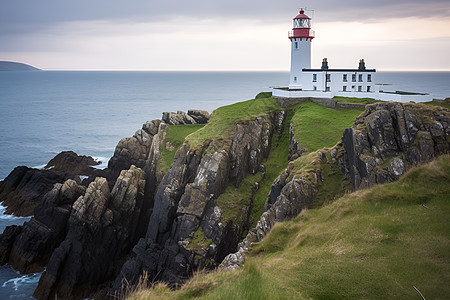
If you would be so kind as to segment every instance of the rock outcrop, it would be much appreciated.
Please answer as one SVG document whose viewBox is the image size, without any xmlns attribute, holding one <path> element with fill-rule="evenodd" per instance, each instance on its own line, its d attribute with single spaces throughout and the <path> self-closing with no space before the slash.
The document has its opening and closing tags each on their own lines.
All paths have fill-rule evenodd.
<svg viewBox="0 0 450 300">
<path fill-rule="evenodd" d="M 23 225 L 20 231 L 15 238 L 10 240 L 5 248 L 10 250 L 0 250 L 1 264 L 9 263 L 17 270 L 23 273 L 38 272 L 42 271 L 55 248 L 64 240 L 66 233 L 66 226 L 70 213 L 72 205 L 78 197 L 84 194 L 85 188 L 79 185 L 73 180 L 68 179 L 64 184 L 55 184 L 52 190 L 45 194 L 40 205 L 36 207 L 34 217 Z"/>
<path fill-rule="evenodd" d="M 118 173 L 122 170 L 129 169 L 132 164 L 140 168 L 144 168 L 152 143 L 153 138 L 158 132 L 159 126 L 161 122 L 160 120 L 154 120 L 145 123 L 132 137 L 128 137 L 121 140 L 119 142 L 115 149 L 113 157 L 109 160 L 108 165 L 109 169 Z"/>
<path fill-rule="evenodd" d="M 210 115 L 207 111 L 201 110 L 188 110 L 188 112 L 187 114 L 194 119 L 197 124 L 205 124 L 209 121 L 210 117 Z"/>
<path fill-rule="evenodd" d="M 208 112 L 199 110 L 189 110 L 187 114 L 183 111 L 171 112 L 163 112 L 162 117 L 162 121 L 170 125 L 177 125 L 200 124 L 206 124 L 209 120 L 210 116 Z"/>
<path fill-rule="evenodd" d="M 365 112 L 356 119 L 353 127 L 345 130 L 342 139 L 346 155 L 345 164 L 341 170 L 351 179 L 354 189 L 371 186 L 375 184 L 395 181 L 412 166 L 423 164 L 430 161 L 440 154 L 448 153 L 450 148 L 450 114 L 448 109 L 421 104 L 381 103 L 367 106 Z"/>
<path fill-rule="evenodd" d="M 303 154 L 307 152 L 307 150 L 300 147 L 299 142 L 295 139 L 294 134 L 295 127 L 293 123 L 291 123 L 289 129 L 289 158 L 288 156 L 289 161 L 295 160 Z"/>
<path fill-rule="evenodd" d="M 95 161 L 92 157 L 88 156 L 78 156 L 75 152 L 71 151 L 63 151 L 50 160 L 44 168 L 45 169 L 50 169 L 56 172 L 69 173 L 80 175 L 88 175 L 92 174 L 94 170 L 92 167 L 93 166 L 101 164 L 101 162 Z"/>
<path fill-rule="evenodd" d="M 208 141 L 202 150 L 191 151 L 189 144 L 184 144 L 176 153 L 174 162 L 158 187 L 155 197 L 155 204 L 148 228 L 146 238 L 141 239 L 132 251 L 133 257 L 124 264 L 120 273 L 114 284 L 114 289 L 120 289 L 124 281 L 134 283 L 144 271 L 154 280 L 161 280 L 170 284 L 180 283 L 195 270 L 201 268 L 214 268 L 229 253 L 235 250 L 247 223 L 251 205 L 237 209 L 247 211 L 241 220 L 224 219 L 224 209 L 217 200 L 229 183 L 238 186 L 247 173 L 256 173 L 260 168 L 262 160 L 269 154 L 270 143 L 274 128 L 281 127 L 278 123 L 284 121 L 284 112 L 272 115 L 270 119 L 261 117 L 249 122 L 238 124 L 235 129 L 234 137 L 228 149 L 217 149 L 215 143 Z"/>
<path fill-rule="evenodd" d="M 36 289 L 34 296 L 39 299 L 51 299 L 55 298 L 74 299 L 84 298 L 97 289 L 98 285 L 106 281 L 116 274 L 118 262 L 123 258 L 137 241 L 136 233 L 142 206 L 145 183 L 143 179 L 144 173 L 141 169 L 131 166 L 130 170 L 123 170 L 111 192 L 106 179 L 98 177 L 88 187 L 85 194 L 77 199 L 73 205 L 67 225 L 68 230 L 65 239 L 53 253 Z"/>
</svg>

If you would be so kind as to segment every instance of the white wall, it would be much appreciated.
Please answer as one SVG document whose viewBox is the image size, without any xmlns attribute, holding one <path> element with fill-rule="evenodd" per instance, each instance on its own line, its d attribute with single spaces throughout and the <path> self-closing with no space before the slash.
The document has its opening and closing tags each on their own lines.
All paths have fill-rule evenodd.
<svg viewBox="0 0 450 300">
<path fill-rule="evenodd" d="M 334 72 L 320 71 L 318 72 L 304 72 L 302 79 L 302 86 L 304 90 L 314 90 L 314 86 L 317 86 L 317 89 L 321 91 L 326 91 L 326 86 L 330 88 L 330 91 L 338 92 L 343 91 L 343 85 L 347 86 L 347 92 L 358 91 L 358 87 L 361 86 L 361 92 L 367 92 L 367 87 L 370 86 L 370 92 L 375 92 L 375 86 L 374 84 L 375 80 L 375 72 Z M 330 77 L 331 82 L 325 82 L 326 77 L 327 73 Z M 313 82 L 313 74 L 317 74 L 317 82 Z M 343 75 L 347 73 L 347 82 L 343 82 Z M 356 82 L 352 82 L 352 75 L 356 73 Z M 368 77 L 369 73 L 371 76 L 371 82 L 368 81 Z M 362 82 L 359 82 L 359 76 L 362 75 Z"/>
<path fill-rule="evenodd" d="M 425 102 L 433 100 L 431 95 L 405 95 L 389 93 L 381 92 L 352 92 L 332 91 L 328 92 L 320 91 L 304 90 L 300 91 L 286 90 L 281 90 L 276 88 L 272 88 L 273 96 L 285 98 L 327 98 L 331 99 L 335 96 L 349 97 L 360 98 L 370 98 L 378 100 L 399 102 L 406 103 L 411 101 L 418 102 Z"/>
<path fill-rule="evenodd" d="M 302 69 L 307 68 L 311 68 L 311 39 L 303 38 L 291 38 L 291 63 L 290 78 L 290 82 L 289 86 L 292 88 L 301 88 L 303 80 L 302 77 Z M 295 46 L 297 42 L 297 47 Z"/>
</svg>

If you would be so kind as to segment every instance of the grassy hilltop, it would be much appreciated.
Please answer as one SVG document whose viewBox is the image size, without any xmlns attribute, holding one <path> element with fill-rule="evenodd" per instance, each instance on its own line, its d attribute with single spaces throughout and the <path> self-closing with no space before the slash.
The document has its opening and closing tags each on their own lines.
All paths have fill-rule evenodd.
<svg viewBox="0 0 450 300">
<path fill-rule="evenodd" d="M 323 193 L 328 199 L 303 212 L 292 221 L 277 224 L 263 241 L 253 245 L 243 269 L 227 272 L 200 272 L 179 289 L 174 292 L 162 283 L 147 289 L 145 283 L 136 291 L 130 295 L 129 299 L 379 299 L 421 299 L 419 291 L 428 299 L 446 299 L 450 293 L 450 220 L 448 216 L 450 209 L 450 156 L 444 155 L 430 164 L 412 169 L 397 182 L 386 184 L 344 195 L 348 191 L 342 174 L 327 169 L 323 172 L 328 179 Z M 335 145 L 340 139 L 344 129 L 351 126 L 363 108 L 332 110 L 311 102 L 304 102 L 288 108 L 283 134 L 273 136 L 270 155 L 263 163 L 266 168 L 265 174 L 248 175 L 237 189 L 230 185 L 217 201 L 224 210 L 226 218 L 241 218 L 241 207 L 253 200 L 251 215 L 251 228 L 255 225 L 263 211 L 263 207 L 273 181 L 288 166 L 289 123 L 293 123 L 295 127 L 295 138 L 308 153 L 294 161 L 295 169 L 313 167 L 317 150 Z M 209 123 L 205 126 L 193 127 L 189 125 L 171 126 L 166 138 L 174 147 L 163 151 L 163 160 L 169 165 L 176 149 L 184 140 L 198 151 L 206 140 L 214 140 L 219 148 L 229 144 L 236 124 L 282 109 L 268 94 L 261 94 L 255 99 L 219 108 L 212 115 Z M 260 188 L 254 195 L 251 191 L 254 182 L 260 183 Z"/>
</svg>

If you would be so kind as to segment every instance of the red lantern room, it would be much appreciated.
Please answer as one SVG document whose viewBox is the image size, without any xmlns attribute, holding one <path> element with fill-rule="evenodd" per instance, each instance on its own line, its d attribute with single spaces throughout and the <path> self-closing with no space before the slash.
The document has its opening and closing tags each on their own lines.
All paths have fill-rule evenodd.
<svg viewBox="0 0 450 300">
<path fill-rule="evenodd" d="M 310 39 L 311 41 L 314 37 L 314 33 L 311 29 L 311 18 L 304 14 L 304 10 L 302 8 L 299 13 L 293 20 L 293 30 L 289 32 L 289 39 L 298 38 L 303 39 L 301 38 L 306 38 L 306 40 Z"/>
</svg>

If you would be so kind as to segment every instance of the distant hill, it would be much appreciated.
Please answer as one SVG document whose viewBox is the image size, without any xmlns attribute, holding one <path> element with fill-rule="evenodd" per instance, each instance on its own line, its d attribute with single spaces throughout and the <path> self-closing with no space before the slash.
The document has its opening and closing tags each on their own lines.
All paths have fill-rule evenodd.
<svg viewBox="0 0 450 300">
<path fill-rule="evenodd" d="M 40 69 L 34 67 L 23 63 L 14 62 L 6 61 L 0 61 L 0 71 L 39 71 Z"/>
</svg>

